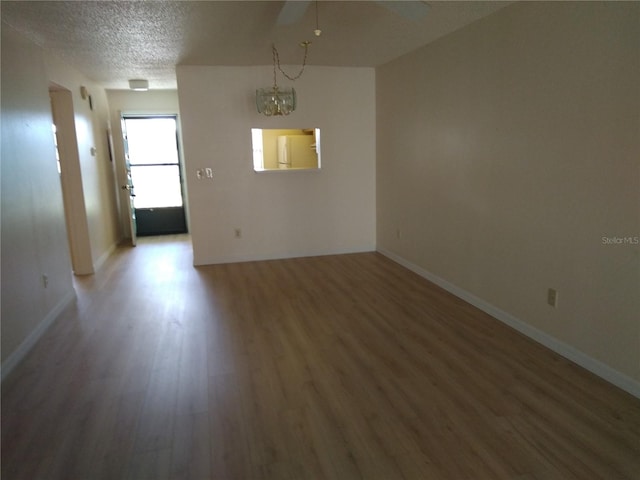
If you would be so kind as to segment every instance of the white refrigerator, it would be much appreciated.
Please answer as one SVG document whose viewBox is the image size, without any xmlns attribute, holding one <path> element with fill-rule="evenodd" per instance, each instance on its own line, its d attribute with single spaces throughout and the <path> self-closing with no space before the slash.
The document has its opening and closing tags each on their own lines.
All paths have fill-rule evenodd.
<svg viewBox="0 0 640 480">
<path fill-rule="evenodd" d="M 278 167 L 281 169 L 301 169 L 318 168 L 318 158 L 315 143 L 315 135 L 288 135 L 278 137 Z"/>
</svg>

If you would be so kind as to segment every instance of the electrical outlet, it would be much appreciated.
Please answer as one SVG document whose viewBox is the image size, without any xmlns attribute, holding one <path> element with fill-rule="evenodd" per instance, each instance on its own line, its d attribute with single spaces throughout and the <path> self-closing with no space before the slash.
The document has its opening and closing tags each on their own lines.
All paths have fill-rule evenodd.
<svg viewBox="0 0 640 480">
<path fill-rule="evenodd" d="M 42 283 L 44 288 L 46 288 L 48 287 L 49 279 L 47 274 L 43 274 L 42 277 Z"/>
<path fill-rule="evenodd" d="M 550 306 L 555 307 L 557 306 L 558 296 L 557 292 L 554 288 L 549 288 L 548 291 L 547 298 L 547 302 Z"/>
<path fill-rule="evenodd" d="M 237 228 L 234 230 L 234 234 L 235 238 L 241 238 L 242 236 L 242 230 L 239 228 Z"/>
</svg>

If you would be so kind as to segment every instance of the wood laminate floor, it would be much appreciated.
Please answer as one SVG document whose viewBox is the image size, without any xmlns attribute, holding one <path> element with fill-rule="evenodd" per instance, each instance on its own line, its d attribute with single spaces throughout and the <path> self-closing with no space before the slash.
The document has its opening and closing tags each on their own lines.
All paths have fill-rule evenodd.
<svg viewBox="0 0 640 480">
<path fill-rule="evenodd" d="M 2 386 L 2 480 L 184 479 L 371 480 L 379 479 L 473 480 L 490 479 L 547 480 L 640 479 L 640 401 L 532 342 L 492 318 L 378 254 L 371 253 L 233 264 L 193 268 L 189 237 L 144 238 L 136 248 L 121 247 L 95 276 L 77 279 L 78 301 L 67 309 Z"/>
</svg>

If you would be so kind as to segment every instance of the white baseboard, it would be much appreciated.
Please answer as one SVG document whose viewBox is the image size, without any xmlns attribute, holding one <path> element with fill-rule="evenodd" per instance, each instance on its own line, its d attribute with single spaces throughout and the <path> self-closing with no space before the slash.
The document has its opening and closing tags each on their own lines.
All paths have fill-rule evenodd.
<svg viewBox="0 0 640 480">
<path fill-rule="evenodd" d="M 364 246 L 360 248 L 350 248 L 313 252 L 298 252 L 294 253 L 286 252 L 263 254 L 243 254 L 203 259 L 194 259 L 194 265 L 196 267 L 209 265 L 246 262 L 276 260 L 296 258 L 312 257 L 332 255 L 337 255 L 359 253 L 372 252 L 376 251 L 374 247 Z"/>
<path fill-rule="evenodd" d="M 117 248 L 117 243 L 114 243 L 98 258 L 94 264 L 94 272 L 98 272 L 107 260 Z"/>
<path fill-rule="evenodd" d="M 444 289 L 481 310 L 562 356 L 636 397 L 640 399 L 640 383 L 632 378 L 593 358 L 572 346 L 561 341 L 543 331 L 536 328 L 474 295 L 414 264 L 390 251 L 378 247 L 377 251 L 392 260 Z"/>
<path fill-rule="evenodd" d="M 0 380 L 3 381 L 26 356 L 42 336 L 53 323 L 60 314 L 76 297 L 75 289 L 71 289 L 45 317 L 18 347 L 8 357 L 2 364 Z"/>
</svg>

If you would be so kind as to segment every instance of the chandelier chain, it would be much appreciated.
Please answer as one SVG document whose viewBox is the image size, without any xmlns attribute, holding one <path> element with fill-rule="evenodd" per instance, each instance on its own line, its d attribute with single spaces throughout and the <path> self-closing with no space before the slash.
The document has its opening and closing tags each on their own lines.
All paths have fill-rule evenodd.
<svg viewBox="0 0 640 480">
<path fill-rule="evenodd" d="M 300 44 L 304 49 L 304 55 L 301 68 L 297 75 L 293 76 L 288 75 L 282 68 L 280 64 L 279 54 L 274 43 L 272 46 L 272 50 L 274 62 L 274 85 L 276 85 L 276 73 L 275 66 L 277 65 L 279 71 L 289 80 L 294 81 L 301 77 L 304 71 L 306 65 L 308 50 L 308 48 L 311 43 L 310 41 L 305 41 Z"/>
<path fill-rule="evenodd" d="M 273 67 L 273 80 L 274 88 L 277 88 L 276 63 L 277 63 L 276 56 L 277 58 L 277 51 L 275 45 L 272 44 Z"/>
</svg>

